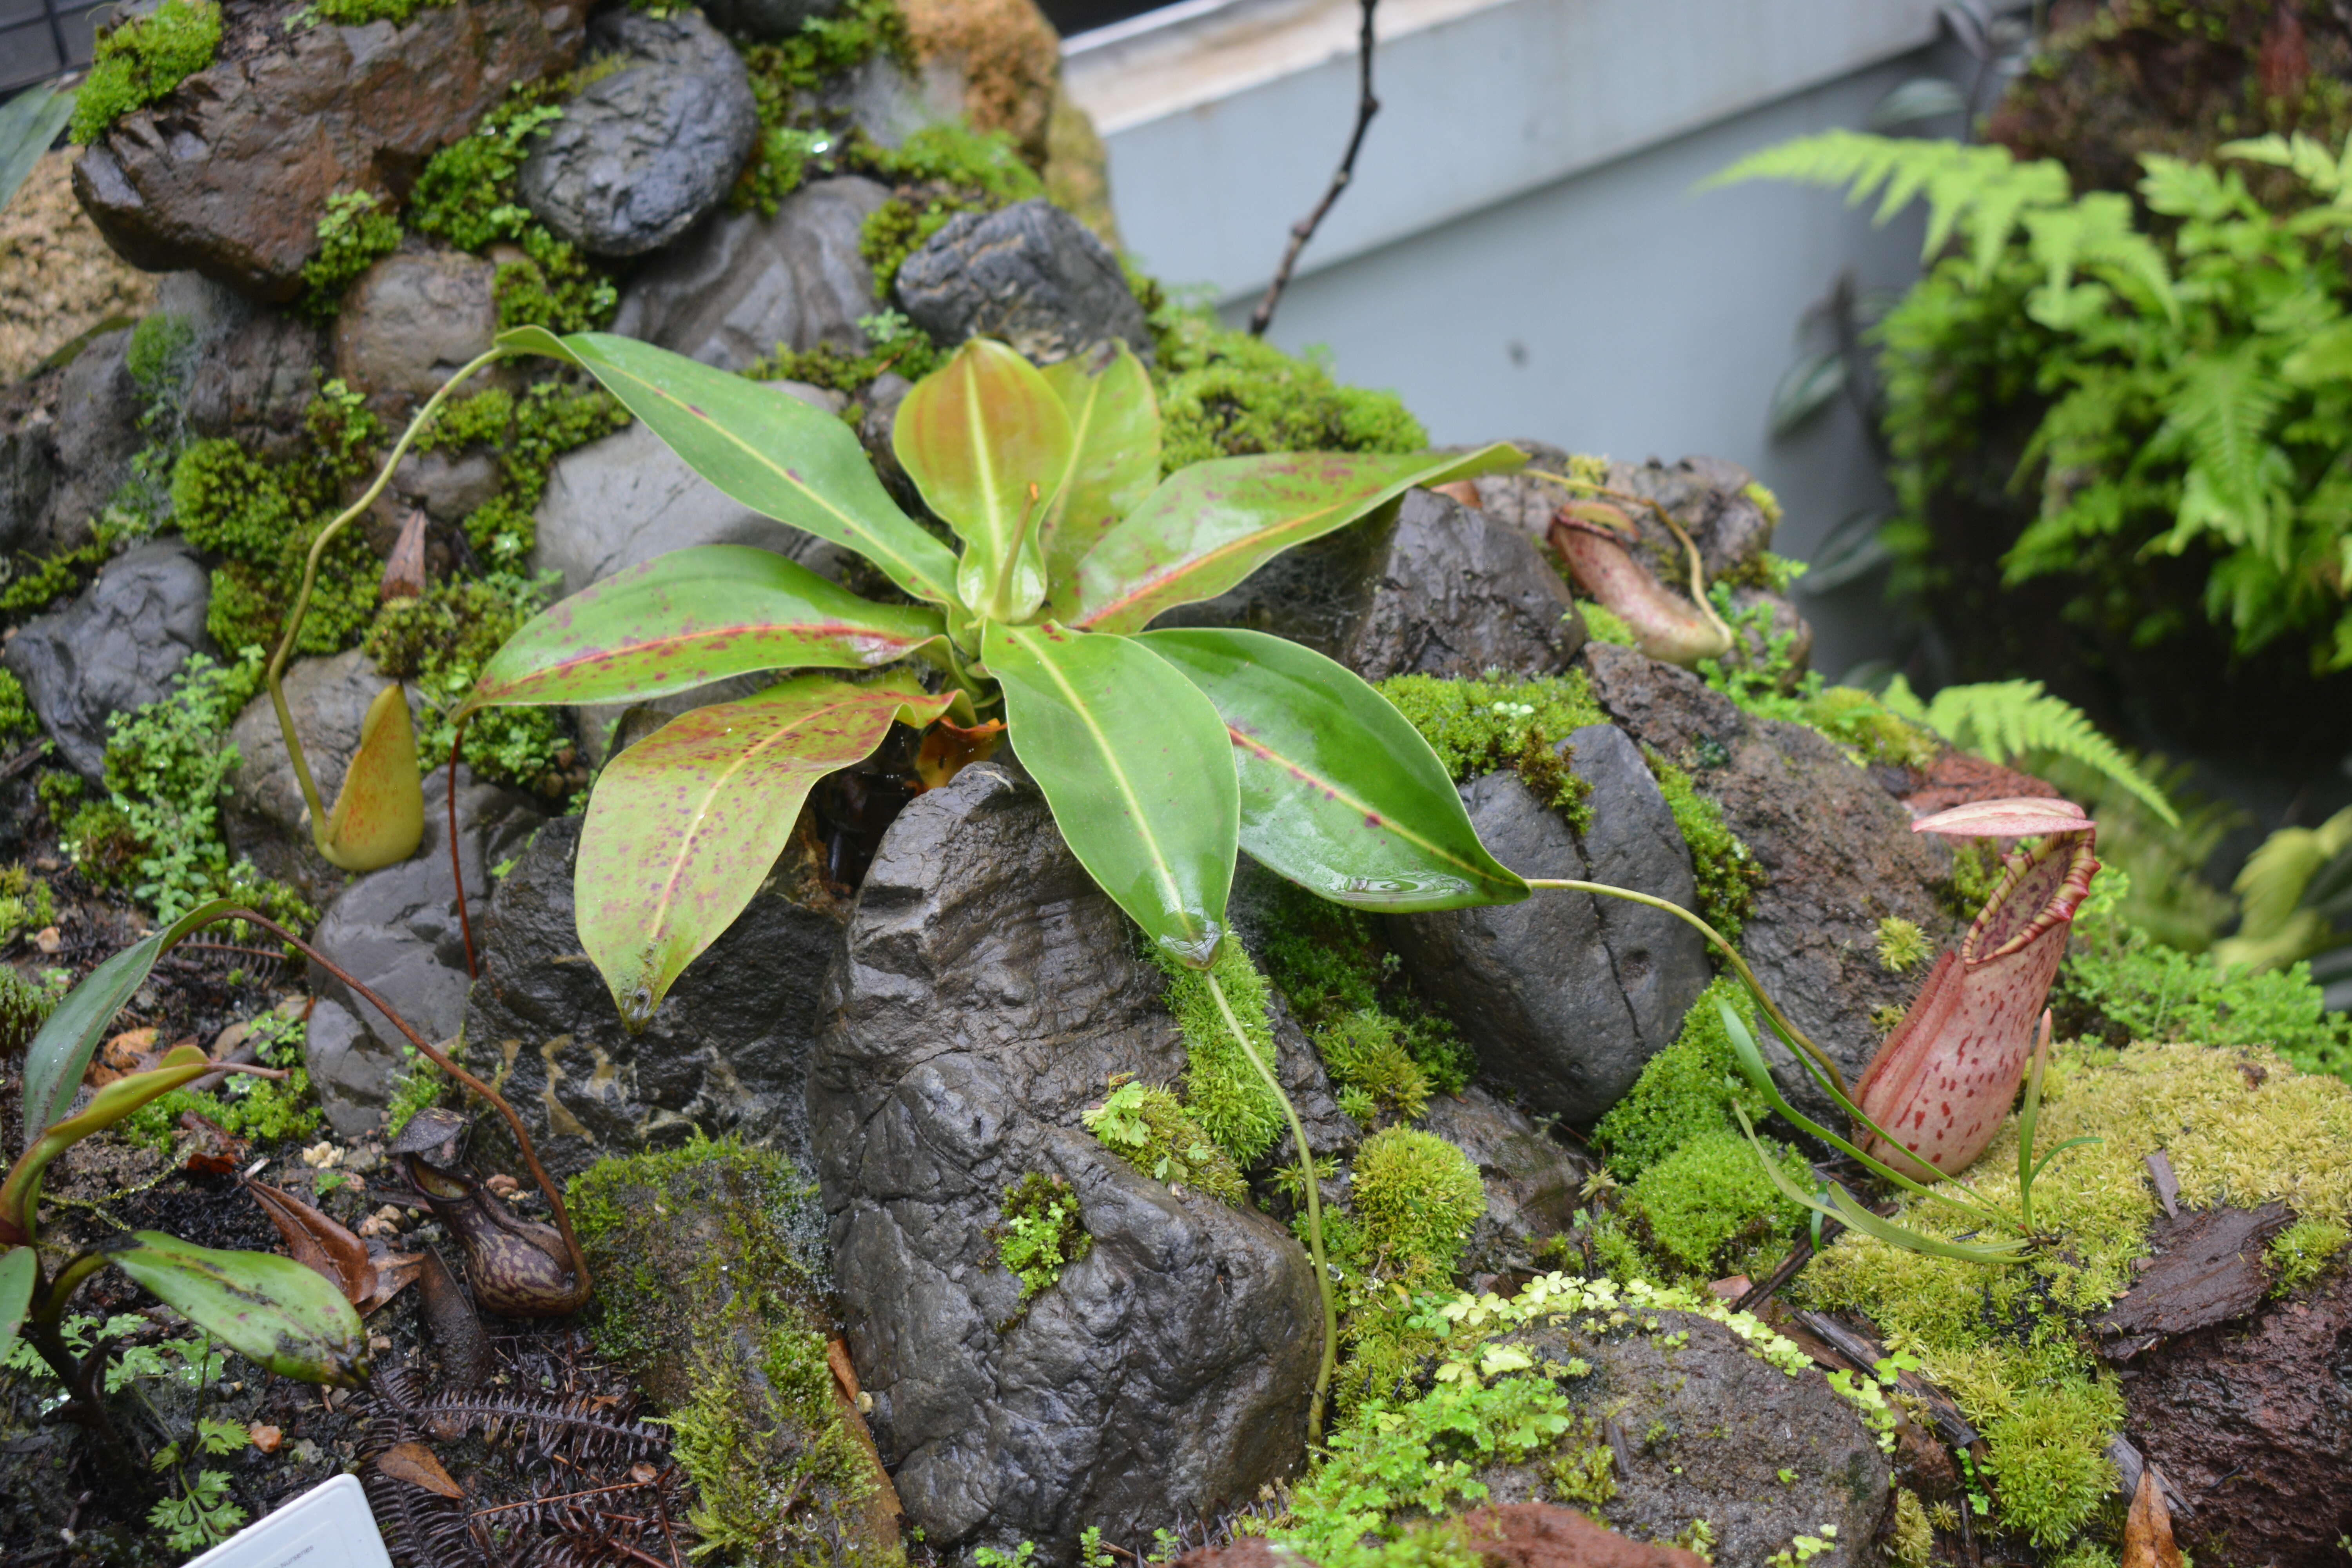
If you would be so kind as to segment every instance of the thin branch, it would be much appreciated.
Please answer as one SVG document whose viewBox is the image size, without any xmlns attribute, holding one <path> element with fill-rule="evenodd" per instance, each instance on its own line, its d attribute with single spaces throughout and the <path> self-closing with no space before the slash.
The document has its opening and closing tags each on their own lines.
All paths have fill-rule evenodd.
<svg viewBox="0 0 2352 1568">
<path fill-rule="evenodd" d="M 1305 218 L 1293 226 L 1283 256 L 1265 293 L 1251 315 L 1250 335 L 1261 337 L 1266 332 L 1298 258 L 1338 198 L 1351 182 L 1354 165 L 1371 121 L 1381 108 L 1373 89 L 1374 18 L 1378 0 L 1360 0 L 1361 15 L 1359 50 L 1359 96 L 1355 123 L 1344 154 L 1322 198 Z"/>
</svg>

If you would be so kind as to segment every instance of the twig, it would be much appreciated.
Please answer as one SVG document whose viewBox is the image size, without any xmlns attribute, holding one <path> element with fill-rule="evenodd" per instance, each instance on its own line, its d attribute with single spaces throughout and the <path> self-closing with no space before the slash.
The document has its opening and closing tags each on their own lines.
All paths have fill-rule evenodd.
<svg viewBox="0 0 2352 1568">
<path fill-rule="evenodd" d="M 1808 1235 L 1800 1238 L 1793 1248 L 1769 1277 L 1760 1283 L 1754 1285 L 1734 1302 L 1731 1310 L 1736 1312 L 1757 1310 L 1793 1279 L 1816 1253 L 1811 1237 Z M 1834 1219 L 1824 1219 L 1821 1240 L 1825 1245 L 1846 1227 Z"/>
<path fill-rule="evenodd" d="M 1371 121 L 1381 107 L 1373 90 L 1374 18 L 1378 0 L 1360 0 L 1359 96 L 1355 123 L 1344 154 L 1322 198 L 1305 219 L 1293 226 L 1284 254 L 1265 293 L 1251 315 L 1250 335 L 1261 337 L 1267 331 L 1277 305 L 1289 282 L 1298 257 L 1352 177 L 1353 167 Z"/>
<path fill-rule="evenodd" d="M 460 718 L 455 727 L 447 763 L 446 793 L 447 817 L 447 830 L 455 902 L 459 919 L 469 981 L 480 977 L 471 930 L 463 879 L 457 812 L 457 771 L 464 732 L 470 716 Z"/>
<path fill-rule="evenodd" d="M 618 1491 L 638 1489 L 658 1484 L 659 1479 L 657 1475 L 654 1479 L 643 1481 L 633 1479 L 610 1485 L 542 1498 L 529 1498 L 520 1501 L 474 1510 L 469 1517 L 478 1519 L 502 1512 L 561 1502 Z"/>
</svg>

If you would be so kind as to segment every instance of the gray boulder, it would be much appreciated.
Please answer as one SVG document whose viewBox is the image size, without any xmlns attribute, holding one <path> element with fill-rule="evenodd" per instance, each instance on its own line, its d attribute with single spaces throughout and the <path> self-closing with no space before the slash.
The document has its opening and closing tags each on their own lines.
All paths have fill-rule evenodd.
<svg viewBox="0 0 2352 1568">
<path fill-rule="evenodd" d="M 142 398 L 126 365 L 131 330 L 120 329 L 89 338 L 66 363 L 34 375 L 0 394 L 0 552 L 46 555 L 81 545 L 91 538 L 91 521 L 130 473 L 130 461 L 144 443 L 139 424 Z"/>
<path fill-rule="evenodd" d="M 1517 904 L 1398 917 L 1391 939 L 1423 993 L 1446 1008 L 1476 1050 L 1485 1074 L 1517 1091 L 1525 1106 L 1587 1127 L 1630 1089 L 1649 1058 L 1676 1038 L 1685 1014 L 1711 977 L 1703 938 L 1673 916 L 1624 900 L 1562 891 L 1539 891 Z M 1507 864 L 1524 875 L 1608 882 L 1691 907 L 1696 890 L 1687 849 L 1654 778 L 1631 740 L 1612 725 L 1579 728 L 1561 747 L 1577 775 L 1590 783 L 1591 826 L 1580 834 L 1511 773 L 1492 773 L 1463 786 L 1462 795 L 1483 841 Z"/>
<path fill-rule="evenodd" d="M 381 412 L 400 412 L 436 393 L 456 371 L 488 349 L 499 327 L 494 293 L 496 266 L 486 259 L 454 251 L 394 253 L 372 265 L 347 290 L 336 319 L 333 347 L 337 374 Z M 468 392 L 499 379 L 492 372 L 467 384 Z"/>
<path fill-rule="evenodd" d="M 773 218 L 752 213 L 719 212 L 635 276 L 624 291 L 612 330 L 727 370 L 742 371 L 783 346 L 802 353 L 824 344 L 858 353 L 867 346 L 857 321 L 878 310 L 870 266 L 859 253 L 862 222 L 891 196 L 887 187 L 860 177 L 841 177 L 807 184 L 784 199 Z"/>
<path fill-rule="evenodd" d="M 905 259 L 897 276 L 894 291 L 909 318 L 940 341 L 952 345 L 976 334 L 1000 339 L 1039 363 L 1066 359 L 1092 345 L 1120 338 L 1148 361 L 1152 350 L 1145 316 L 1109 247 L 1068 214 L 1041 196 L 987 214 L 960 214 Z"/>
<path fill-rule="evenodd" d="M 406 860 L 355 878 L 327 905 L 310 941 L 322 954 L 377 994 L 425 1038 L 438 1044 L 453 1038 L 464 1018 L 468 984 L 463 933 L 455 902 L 448 850 L 446 772 L 436 769 L 425 779 L 425 832 L 417 852 Z M 360 1034 L 347 1043 L 335 1087 L 320 1087 L 321 1101 L 340 1129 L 354 1119 L 364 1123 L 383 1107 L 373 1091 L 380 1079 L 397 1084 L 404 1037 L 388 1019 L 323 968 L 314 964 L 310 976 L 313 991 L 351 1013 Z M 491 886 L 490 869 L 520 852 L 545 820 L 526 795 L 477 781 L 461 766 L 458 778 L 457 819 L 460 855 L 469 903 L 477 921 Z"/>
<path fill-rule="evenodd" d="M 581 819 L 559 817 L 542 827 L 488 901 L 472 903 L 480 973 L 465 1012 L 465 1037 L 475 1064 L 505 1062 L 504 1091 L 522 1115 L 549 1170 L 569 1175 L 602 1156 L 681 1142 L 696 1129 L 779 1147 L 806 1165 L 809 1147 L 803 1082 L 819 1022 L 819 991 L 838 948 L 845 915 L 799 844 L 789 849 L 733 925 L 677 980 L 643 1034 L 626 1030 L 604 980 L 581 949 L 572 884 Z"/>
<path fill-rule="evenodd" d="M 1558 1142 L 1525 1112 L 1475 1084 L 1459 1096 L 1439 1095 L 1432 1099 L 1420 1126 L 1461 1149 L 1479 1169 L 1487 1205 L 1464 1252 L 1461 1267 L 1480 1292 L 1477 1276 L 1524 1275 L 1555 1266 L 1537 1256 L 1543 1242 L 1570 1229 L 1574 1214 L 1582 1207 L 1581 1184 L 1598 1167 L 1597 1161 Z"/>
<path fill-rule="evenodd" d="M 306 1070 L 330 1125 L 344 1140 L 354 1140 L 376 1130 L 407 1071 L 397 1048 L 376 1039 L 350 1009 L 330 997 L 320 996 L 314 1001 L 306 1027 L 304 1055 Z"/>
<path fill-rule="evenodd" d="M 467 4 L 422 6 L 405 24 L 323 25 L 299 29 L 257 50 L 236 46 L 157 102 L 124 115 L 82 154 L 74 170 L 75 195 L 111 247 L 132 265 L 153 272 L 192 268 L 254 300 L 283 302 L 302 291 L 302 267 L 319 252 L 318 226 L 336 194 L 403 189 L 432 153 L 465 136 L 513 87 L 570 67 L 582 41 L 584 6 L 532 0 L 467 0 Z"/>
<path fill-rule="evenodd" d="M 316 325 L 264 309 L 200 347 L 193 372 L 185 414 L 190 433 L 199 437 L 232 438 L 265 460 L 282 462 L 294 458 L 304 447 L 303 417 L 327 365 L 325 335 Z"/>
<path fill-rule="evenodd" d="M 1627 733 L 1689 770 L 1698 791 L 1722 805 L 1726 825 L 1744 842 L 1766 874 L 1740 941 L 1741 950 L 1765 988 L 1798 1026 L 1838 1062 L 1851 1084 L 1867 1066 L 1883 1037 L 1871 1019 L 1874 1009 L 1908 1005 L 1919 978 L 1889 973 L 1875 959 L 1878 923 L 1890 916 L 1913 921 L 1937 947 L 1957 943 L 1960 927 L 1937 895 L 1949 878 L 1950 852 L 1939 839 L 1910 832 L 1908 814 L 1873 778 L 1814 731 L 1796 724 L 1750 718 L 1690 673 L 1620 647 L 1593 644 L 1583 654 L 1595 698 Z M 1774 1037 L 1761 1040 L 1785 1093 L 1816 1118 L 1829 1120 L 1832 1107 Z"/>
<path fill-rule="evenodd" d="M 1066 848 L 1035 790 L 1007 767 L 982 763 L 913 801 L 887 832 L 864 884 L 823 1010 L 829 1022 L 812 1070 L 808 1100 L 850 1346 L 902 1504 L 937 1551 L 1034 1540 L 1041 1561 L 1072 1561 L 1086 1524 L 1120 1540 L 1156 1522 L 1241 1502 L 1301 1461 L 1304 1415 L 1320 1346 L 1319 1309 L 1304 1249 L 1266 1216 L 1153 1182 L 1100 1146 L 1078 1120 L 1116 1070 L 1162 1082 L 1181 1076 L 1184 1053 L 1156 971 L 1137 953 L 1130 927 Z M 1031 1172 L 1060 1176 L 1075 1189 L 1092 1247 L 1024 1306 L 992 1238 L 1005 1189 Z"/>
<path fill-rule="evenodd" d="M 37 617 L 9 639 L 0 659 L 25 685 L 30 701 L 66 763 L 94 783 L 102 779 L 108 718 L 162 698 L 189 654 L 214 651 L 205 627 L 210 577 L 191 549 L 174 540 L 141 545 L 104 565 L 94 582 L 66 608 Z"/>
<path fill-rule="evenodd" d="M 1225 595 L 1163 614 L 1155 626 L 1244 626 L 1300 641 L 1374 681 L 1406 672 L 1469 679 L 1493 669 L 1525 675 L 1556 674 L 1567 669 L 1585 638 L 1584 626 L 1563 583 L 1527 537 L 1482 512 L 1430 491 L 1414 489 L 1391 510 L 1276 558 Z"/>
<path fill-rule="evenodd" d="M 1861 1415 L 1810 1367 L 1792 1373 L 1767 1361 L 1728 1328 L 1700 1313 L 1664 1310 L 1624 1315 L 1584 1314 L 1507 1335 L 1542 1364 L 1584 1363 L 1590 1373 L 1563 1380 L 1578 1422 L 1557 1449 L 1516 1464 L 1489 1464 L 1478 1471 L 1495 1504 L 1557 1500 L 1563 1493 L 1555 1455 L 1591 1456 L 1607 1467 L 1612 1484 L 1605 1504 L 1570 1496 L 1618 1532 L 1640 1540 L 1672 1541 L 1702 1518 L 1714 1530 L 1713 1561 L 1727 1564 L 1762 1564 L 1801 1534 L 1828 1543 L 1811 1562 L 1822 1568 L 1865 1568 L 1881 1561 L 1874 1542 L 1891 1495 L 1888 1465 Z"/>
<path fill-rule="evenodd" d="M 622 258 L 645 254 L 677 237 L 725 198 L 758 134 L 758 109 L 743 62 L 731 46 L 690 7 L 660 17 L 625 8 L 605 11 L 589 22 L 591 56 L 625 55 L 631 62 L 588 85 L 563 106 L 563 118 L 535 141 L 517 176 L 519 199 L 556 233 L 593 255 Z"/>
</svg>

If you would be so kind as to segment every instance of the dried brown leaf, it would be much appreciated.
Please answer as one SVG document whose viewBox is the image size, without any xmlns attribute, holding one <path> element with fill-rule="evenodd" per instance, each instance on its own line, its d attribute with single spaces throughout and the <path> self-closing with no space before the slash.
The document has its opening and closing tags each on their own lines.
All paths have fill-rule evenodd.
<svg viewBox="0 0 2352 1568">
<path fill-rule="evenodd" d="M 2127 1516 L 2119 1568 L 2182 1568 L 2182 1555 L 2175 1542 L 2168 1510 L 2152 1468 L 2142 1471 L 2139 1486 Z"/>
<path fill-rule="evenodd" d="M 372 1298 L 377 1286 L 377 1270 L 362 1242 L 341 1224 L 280 1189 L 257 1182 L 247 1182 L 246 1186 L 284 1237 L 290 1256 L 336 1285 L 355 1307 Z"/>
<path fill-rule="evenodd" d="M 463 1499 L 467 1493 L 454 1480 L 429 1449 L 413 1440 L 397 1444 L 376 1458 L 376 1466 L 387 1475 L 448 1499 Z"/>
</svg>

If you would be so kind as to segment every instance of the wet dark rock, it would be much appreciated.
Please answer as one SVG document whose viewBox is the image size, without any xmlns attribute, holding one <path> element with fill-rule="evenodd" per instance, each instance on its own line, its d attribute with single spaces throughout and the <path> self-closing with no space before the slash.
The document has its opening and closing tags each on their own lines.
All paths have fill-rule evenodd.
<svg viewBox="0 0 2352 1568">
<path fill-rule="evenodd" d="M 1433 1096 L 1420 1126 L 1464 1151 L 1477 1167 L 1486 1191 L 1486 1209 L 1463 1254 L 1461 1270 L 1470 1276 L 1530 1273 L 1543 1265 L 1535 1253 L 1542 1242 L 1567 1230 L 1582 1202 L 1579 1189 L 1599 1163 L 1553 1139 L 1526 1113 L 1475 1084 L 1459 1096 Z"/>
<path fill-rule="evenodd" d="M 976 334 L 1000 339 L 1040 363 L 1066 358 L 1091 345 L 1123 338 L 1140 356 L 1150 357 L 1151 342 L 1143 310 L 1129 289 L 1117 258 L 1104 242 L 1062 209 L 1042 196 L 986 214 L 960 214 L 907 258 L 897 275 L 895 293 L 909 318 L 943 343 L 956 343 Z"/>
<path fill-rule="evenodd" d="M 675 239 L 720 204 L 759 134 L 758 109 L 742 59 L 726 39 L 690 7 L 659 16 L 625 8 L 604 11 L 590 22 L 588 51 L 593 57 L 626 56 L 631 62 L 592 81 L 564 105 L 562 118 L 534 140 L 516 180 L 519 199 L 559 236 L 593 255 L 632 258 Z"/>
<path fill-rule="evenodd" d="M 541 829 L 487 901 L 469 879 L 480 972 L 466 1010 L 465 1037 L 475 1065 L 506 1064 L 504 1091 L 521 1113 L 550 1171 L 568 1175 L 600 1156 L 681 1142 L 696 1129 L 778 1147 L 807 1164 L 808 1135 L 802 1086 L 819 1022 L 818 994 L 840 941 L 844 916 L 797 849 L 789 850 L 736 921 L 681 975 L 642 1035 L 625 1029 L 604 980 L 581 950 L 571 879 L 581 819 L 559 817 Z"/>
<path fill-rule="evenodd" d="M 186 416 L 189 431 L 198 437 L 234 439 L 264 460 L 282 463 L 304 448 L 303 416 L 317 392 L 328 360 L 325 334 L 319 327 L 273 310 L 261 310 L 199 350 L 190 384 Z"/>
<path fill-rule="evenodd" d="M 399 1051 L 376 1039 L 350 1009 L 328 997 L 319 997 L 311 1009 L 304 1037 L 305 1067 L 328 1123 L 339 1136 L 352 1140 L 376 1130 L 406 1070 Z"/>
<path fill-rule="evenodd" d="M 1545 1501 L 1475 1509 L 1458 1517 L 1459 1539 L 1485 1568 L 1705 1568 L 1706 1560 L 1679 1548 L 1632 1540 L 1596 1523 L 1578 1510 Z M 1177 1559 L 1173 1568 L 1314 1568 L 1298 1552 L 1272 1545 L 1262 1537 L 1242 1536 L 1223 1547 L 1192 1551 Z"/>
<path fill-rule="evenodd" d="M 863 220 L 889 198 L 889 189 L 873 181 L 853 176 L 813 182 L 783 199 L 772 219 L 755 213 L 719 212 L 637 274 L 624 290 L 612 330 L 727 370 L 742 371 L 783 346 L 802 353 L 824 345 L 860 353 L 867 345 L 857 321 L 878 310 L 870 266 L 859 253 Z"/>
<path fill-rule="evenodd" d="M 903 1505 L 937 1550 L 1035 1540 L 1041 1560 L 1071 1560 L 1081 1527 L 1098 1523 L 1111 1540 L 1244 1500 L 1301 1461 L 1305 1409 L 1319 1350 L 1319 1312 L 1307 1254 L 1270 1218 L 1153 1182 L 1103 1148 L 1078 1122 L 1116 1070 L 1162 1082 L 1181 1077 L 1185 1055 L 1156 970 L 1137 953 L 1129 926 L 1066 848 L 1035 790 L 1008 767 L 981 763 L 908 805 L 886 835 L 866 879 L 825 1003 L 830 1021 L 811 1074 L 809 1103 L 850 1344 Z M 991 1237 L 1007 1187 L 1032 1172 L 1061 1176 L 1075 1189 L 1093 1247 L 1024 1307 Z"/>
<path fill-rule="evenodd" d="M 456 371 L 488 350 L 499 327 L 493 289 L 496 268 L 490 261 L 456 251 L 399 252 L 379 260 L 352 284 L 344 296 L 334 327 L 334 355 L 338 374 L 381 413 L 398 415 L 437 392 Z M 488 371 L 467 384 L 468 392 L 498 379 Z"/>
<path fill-rule="evenodd" d="M 417 852 L 405 861 L 353 878 L 327 906 L 310 939 L 320 952 L 375 993 L 430 1042 L 446 1043 L 454 1037 L 465 1017 L 468 983 L 464 940 L 452 889 L 447 834 L 446 773 L 436 769 L 425 781 L 425 832 Z M 320 1100 L 340 1130 L 352 1121 L 365 1125 L 383 1106 L 374 1096 L 379 1084 L 398 1082 L 404 1037 L 389 1020 L 320 966 L 311 966 L 313 992 L 350 1011 L 361 1036 L 349 1041 L 341 1087 L 320 1086 Z M 492 868 L 520 853 L 546 820 L 528 796 L 478 781 L 460 767 L 457 812 L 460 854 L 470 905 L 478 921 Z"/>
<path fill-rule="evenodd" d="M 1792 1374 L 1763 1360 L 1729 1329 L 1699 1314 L 1666 1310 L 1642 1314 L 1633 1326 L 1594 1333 L 1590 1318 L 1508 1335 L 1541 1361 L 1581 1359 L 1592 1372 L 1566 1384 L 1567 1394 L 1591 1426 L 1582 1444 L 1606 1443 L 1619 1449 L 1614 1495 L 1601 1510 L 1610 1527 L 1634 1538 L 1669 1542 L 1699 1518 L 1715 1531 L 1715 1562 L 1761 1564 L 1801 1534 L 1830 1541 L 1830 1548 L 1809 1560 L 1823 1568 L 1857 1568 L 1878 1562 L 1874 1538 L 1890 1499 L 1888 1466 L 1860 1415 L 1811 1368 Z M 1496 1506 L 1545 1500 L 1556 1495 L 1548 1456 L 1517 1465 L 1490 1465 L 1480 1472 Z"/>
<path fill-rule="evenodd" d="M 2344 1458 L 2352 1442 L 2352 1270 L 2338 1265 L 2311 1287 L 2262 1306 L 2252 1321 L 2218 1324 L 2166 1342 L 2135 1361 L 2121 1386 L 2128 1414 L 2126 1429 L 2166 1478 L 2194 1500 L 2194 1516 L 2174 1515 L 2175 1529 L 2198 1561 L 2273 1563 L 2279 1568 L 2322 1568 L 2342 1557 L 2340 1541 L 2352 1531 L 2352 1493 L 2344 1485 Z"/>
<path fill-rule="evenodd" d="M 1630 1089 L 1649 1058 L 1675 1039 L 1687 1009 L 1711 977 L 1703 938 L 1671 915 L 1621 900 L 1543 890 L 1517 904 L 1399 917 L 1391 937 L 1422 993 L 1446 1008 L 1477 1052 L 1484 1073 L 1517 1092 L 1523 1105 L 1588 1126 Z M 1688 906 L 1696 895 L 1688 851 L 1647 764 L 1622 731 L 1600 723 L 1578 729 L 1561 747 L 1576 774 L 1590 783 L 1591 826 L 1580 834 L 1512 773 L 1491 773 L 1461 788 L 1479 837 L 1498 858 L 1524 875 L 1604 881 Z"/>
<path fill-rule="evenodd" d="M 310 837 L 312 826 L 272 704 L 266 691 L 253 699 L 233 722 L 229 735 L 238 752 L 238 764 L 229 776 L 223 824 L 236 852 L 251 857 L 264 874 L 292 883 L 315 903 L 321 904 L 343 885 L 344 874 L 318 854 Z M 330 658 L 300 659 L 287 670 L 282 686 L 321 802 L 331 812 L 351 758 L 357 752 L 365 712 L 387 682 L 363 651 L 355 649 Z M 410 696 L 413 717 L 417 704 L 413 690 Z"/>
<path fill-rule="evenodd" d="M 1883 1036 L 1870 1019 L 1874 1009 L 1908 1005 L 1918 978 L 1889 973 L 1875 959 L 1878 923 L 1895 916 L 1916 922 L 1932 944 L 1957 944 L 1961 926 L 1941 901 L 1949 879 L 1950 852 L 1938 838 L 1909 832 L 1910 816 L 1873 777 L 1810 728 L 1776 721 L 1752 720 L 1690 673 L 1620 647 L 1593 644 L 1582 656 L 1597 700 L 1627 733 L 1689 771 L 1698 790 L 1722 805 L 1726 825 L 1745 843 L 1767 875 L 1740 942 L 1743 953 L 1778 1005 L 1855 1080 L 1875 1053 Z M 1775 1039 L 1762 1042 L 1784 1092 L 1801 1108 L 1825 1118 L 1829 1103 Z"/>
<path fill-rule="evenodd" d="M 1462 679 L 1497 669 L 1515 674 L 1555 674 L 1566 669 L 1585 639 L 1584 626 L 1561 580 L 1527 538 L 1477 510 L 1426 490 L 1415 489 L 1392 509 L 1276 558 L 1223 596 L 1167 613 L 1156 625 L 1237 625 L 1284 636 L 1322 652 L 1373 681 L 1409 672 Z"/>
<path fill-rule="evenodd" d="M 424 509 L 436 522 L 457 523 L 493 498 L 502 487 L 504 477 L 497 458 L 485 449 L 471 448 L 457 452 L 443 450 L 404 456 L 395 470 L 391 488 L 394 494 Z"/>
<path fill-rule="evenodd" d="M 138 422 L 142 398 L 126 368 L 131 330 L 121 329 L 92 337 L 64 366 L 47 370 L 0 394 L 0 552 L 46 555 L 88 542 L 92 521 L 130 472 L 130 461 L 144 442 Z"/>
<path fill-rule="evenodd" d="M 484 112 L 505 100 L 509 88 L 570 66 L 583 36 L 584 6 L 536 0 L 462 0 L 420 9 L 407 24 L 317 25 L 194 74 L 160 102 L 126 115 L 82 155 L 73 173 L 76 195 L 110 246 L 133 265 L 154 272 L 191 268 L 256 300 L 281 303 L 301 291 L 301 266 L 318 251 L 318 225 L 332 195 L 361 190 L 402 197 L 431 153 L 468 133 Z"/>
<path fill-rule="evenodd" d="M 715 0 L 703 9 L 712 25 L 724 31 L 766 41 L 785 38 L 798 33 L 805 23 L 831 16 L 839 11 L 843 0 Z"/>
<path fill-rule="evenodd" d="M 65 608 L 35 618 L 9 639 L 0 660 L 19 678 L 44 728 L 57 743 L 59 759 L 93 783 L 102 779 L 108 718 L 162 698 L 189 653 L 214 651 L 205 627 L 210 577 L 192 550 L 175 541 L 141 545 L 104 565 L 93 583 Z"/>
</svg>

